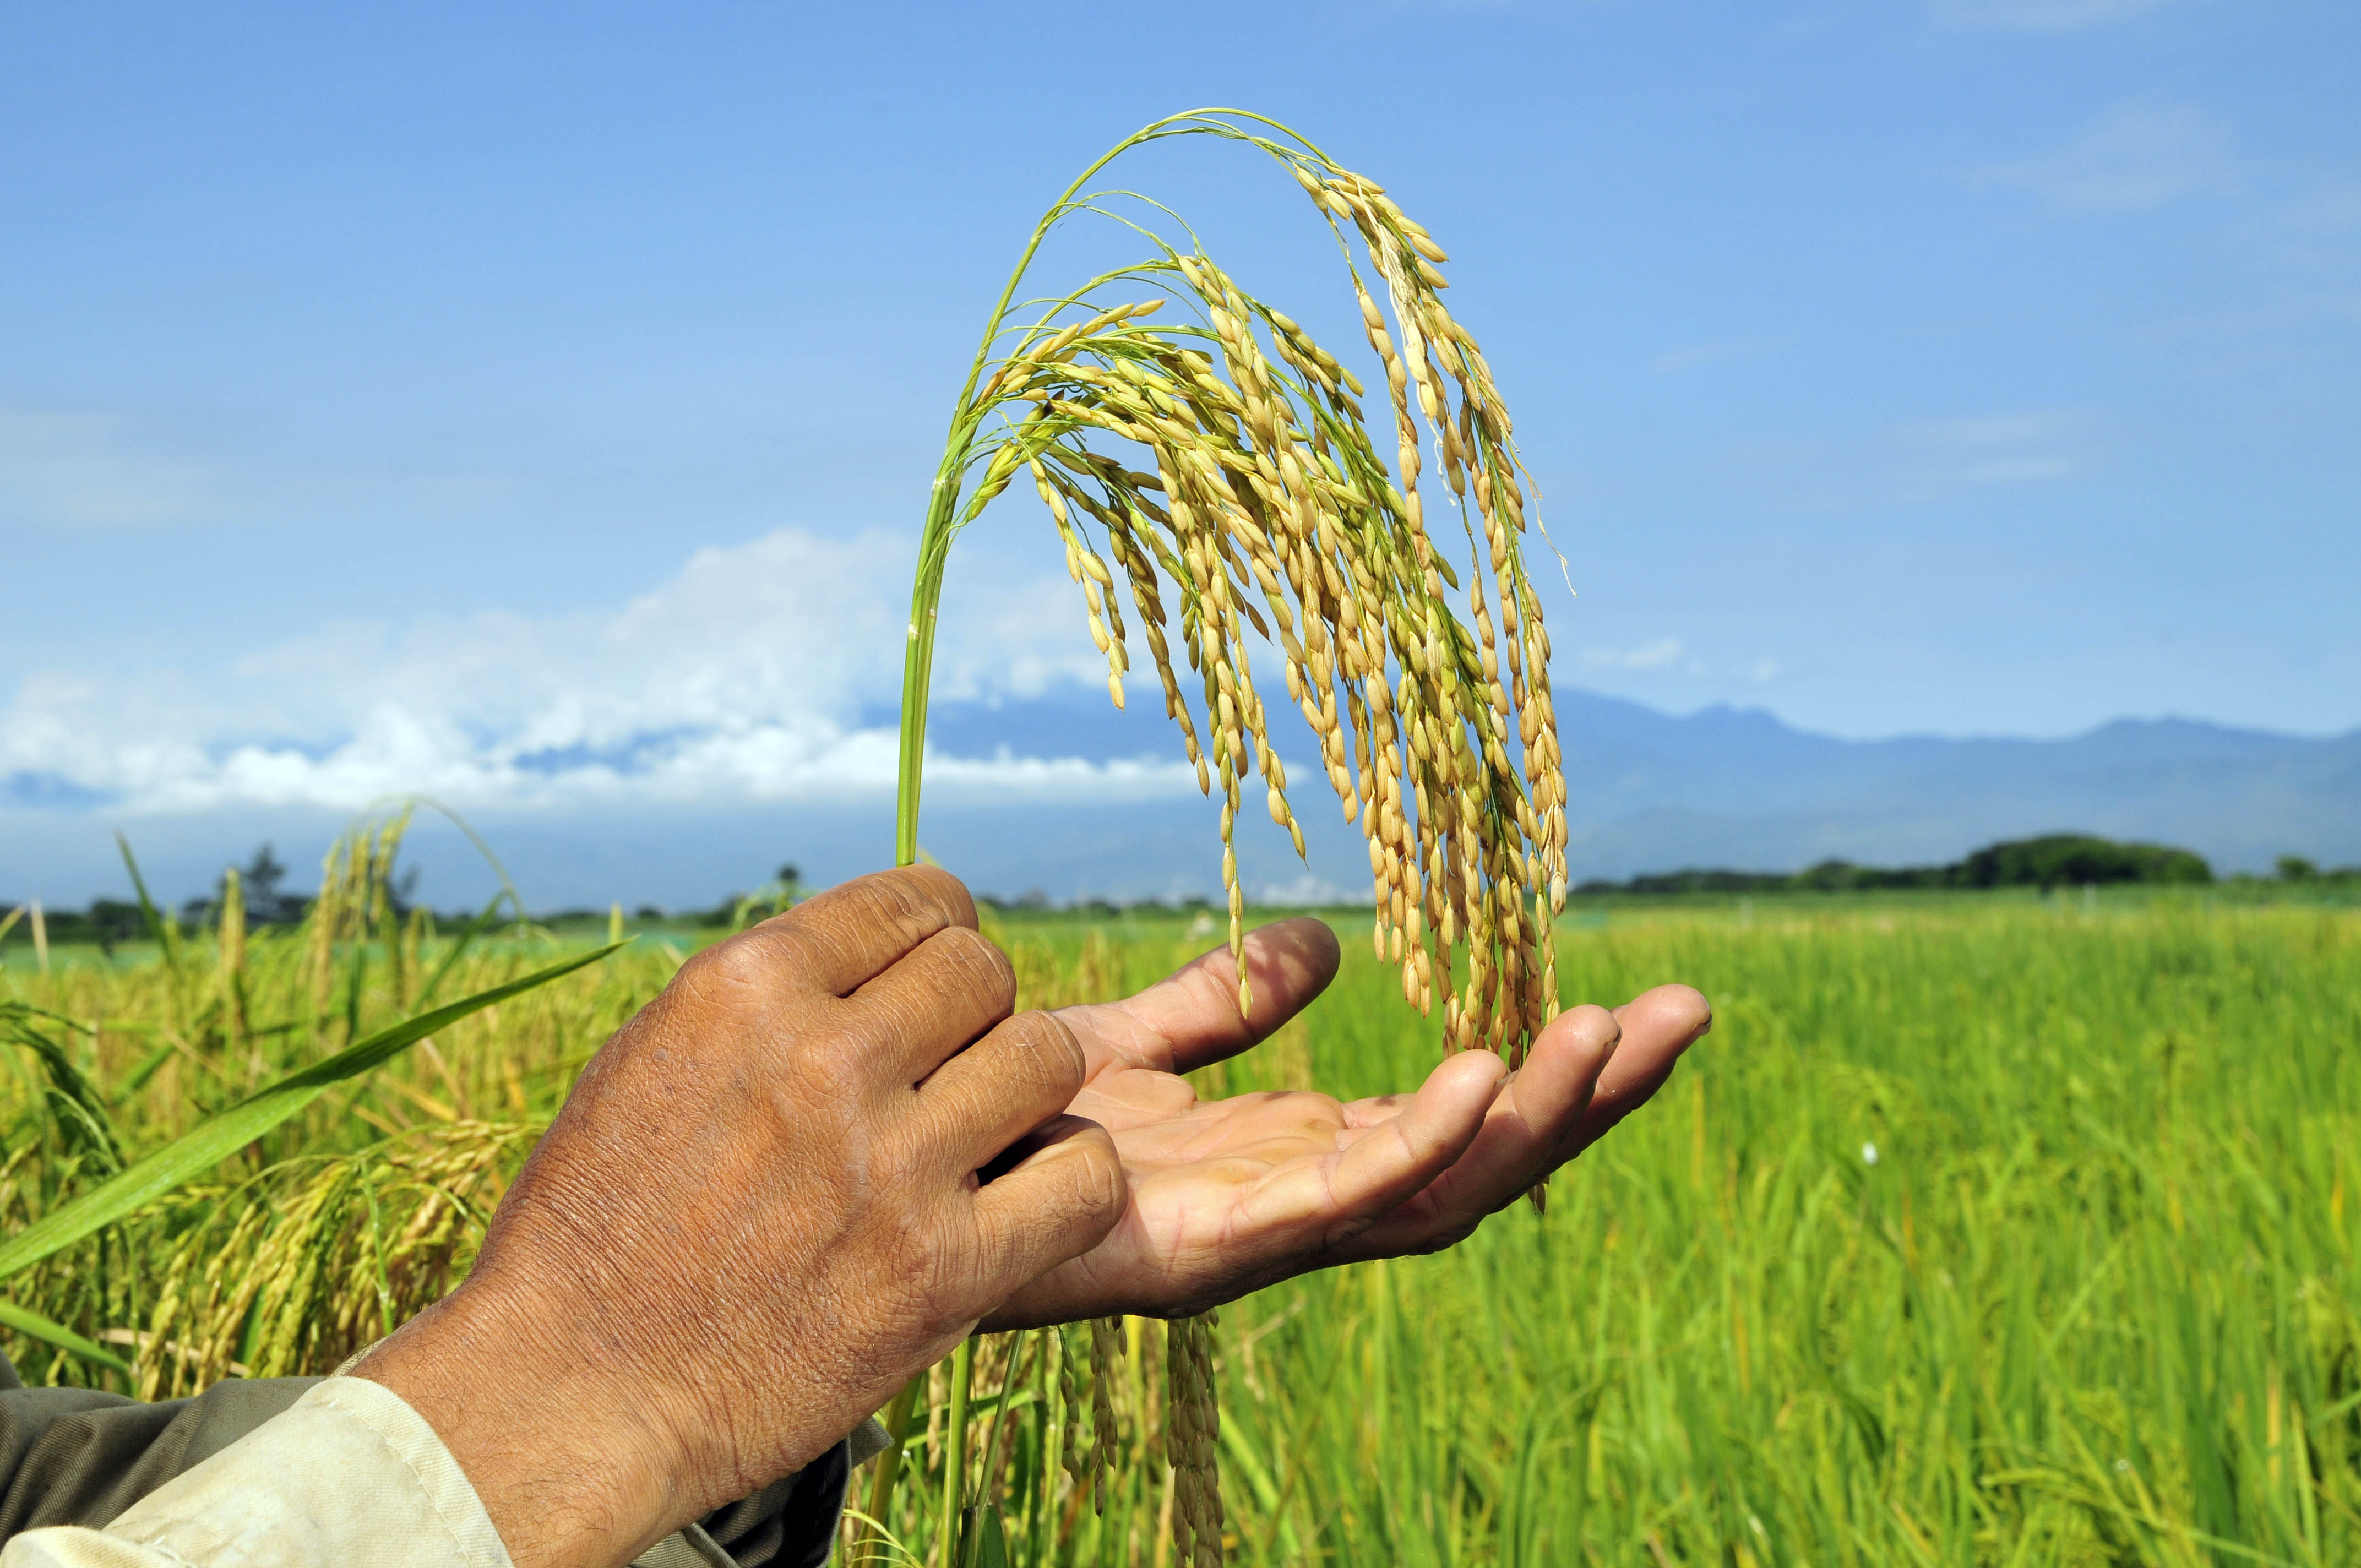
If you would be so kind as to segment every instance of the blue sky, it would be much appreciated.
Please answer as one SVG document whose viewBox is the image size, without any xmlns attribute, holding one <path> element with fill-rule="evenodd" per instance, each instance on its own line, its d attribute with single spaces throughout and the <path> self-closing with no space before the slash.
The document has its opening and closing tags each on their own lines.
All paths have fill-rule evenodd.
<svg viewBox="0 0 2361 1568">
<path fill-rule="evenodd" d="M 618 814 L 876 794 L 909 552 L 945 415 L 990 298 L 1034 214 L 1091 156 L 1148 117 L 1197 104 L 1243 104 L 1286 118 L 1386 185 L 1453 252 L 1454 304 L 1487 345 L 1579 593 L 1552 605 L 1561 681 L 1678 710 L 1733 702 L 1830 734 L 2068 734 L 2120 715 L 2180 715 L 2323 735 L 2361 724 L 2361 9 L 2323 0 L 1809 0 L 1795 5 L 1511 4 L 996 7 L 0 5 L 0 771 L 20 812 L 159 823 L 349 809 L 389 789 L 432 788 L 494 814 L 548 803 Z M 1038 511 L 1008 505 L 964 543 L 947 603 L 946 692 L 988 699 L 1088 677 L 1095 662 Z M 1294 188 L 1237 152 L 1201 144 L 1141 157 L 1128 179 L 1180 208 L 1235 273 L 1340 345 L 1351 341 L 1332 258 Z M 712 731 L 730 740 L 656 779 L 598 765 L 622 740 Z M 972 784 L 1030 799 L 1063 786 L 1022 766 Z"/>
</svg>

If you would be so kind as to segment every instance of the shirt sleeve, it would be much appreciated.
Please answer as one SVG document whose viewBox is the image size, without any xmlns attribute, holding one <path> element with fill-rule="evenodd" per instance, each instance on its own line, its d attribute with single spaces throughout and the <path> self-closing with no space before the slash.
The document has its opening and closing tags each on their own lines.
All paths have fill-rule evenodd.
<svg viewBox="0 0 2361 1568">
<path fill-rule="evenodd" d="M 0 1356 L 0 1541 L 24 1530 L 52 1525 L 105 1526 L 149 1493 L 284 1412 L 321 1380 L 317 1377 L 222 1380 L 193 1398 L 148 1403 L 95 1389 L 58 1387 L 26 1388 L 16 1383 Z"/>
<path fill-rule="evenodd" d="M 314 1387 L 283 1413 L 144 1497 L 103 1530 L 60 1527 L 26 1531 L 0 1549 L 0 1568 L 175 1568 L 235 1563 L 244 1568 L 315 1568 L 361 1563 L 375 1568 L 510 1568 L 510 1557 L 465 1475 L 425 1420 L 391 1391 L 368 1380 L 334 1376 Z"/>
</svg>

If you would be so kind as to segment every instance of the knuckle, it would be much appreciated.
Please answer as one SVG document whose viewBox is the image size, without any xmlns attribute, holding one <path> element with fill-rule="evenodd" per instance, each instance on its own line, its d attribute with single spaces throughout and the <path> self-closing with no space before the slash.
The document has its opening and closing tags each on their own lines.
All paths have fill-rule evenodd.
<svg viewBox="0 0 2361 1568">
<path fill-rule="evenodd" d="M 1016 976 L 1012 962 L 998 946 L 971 927 L 952 926 L 929 938 L 928 943 L 976 992 L 996 997 L 1004 1013 L 1014 1002 Z"/>
<path fill-rule="evenodd" d="M 691 957 L 679 970 L 675 983 L 700 1000 L 720 1003 L 762 997 L 780 986 L 792 967 L 777 935 L 765 932 L 746 932 L 722 941 Z"/>
<path fill-rule="evenodd" d="M 905 867 L 859 879 L 846 889 L 845 913 L 855 919 L 892 928 L 912 947 L 941 929 L 975 925 L 974 906 L 964 887 L 948 874 L 929 867 Z"/>
<path fill-rule="evenodd" d="M 912 865 L 882 875 L 901 888 L 915 905 L 926 909 L 949 924 L 973 928 L 978 920 L 972 898 L 962 881 L 938 866 Z"/>
<path fill-rule="evenodd" d="M 796 1102 L 849 1113 L 864 1102 L 873 1073 L 869 1068 L 870 1056 L 853 1032 L 832 1029 L 814 1032 L 798 1039 L 790 1054 Z"/>
<path fill-rule="evenodd" d="M 1126 1183 L 1121 1159 L 1111 1136 L 1102 1128 L 1092 1126 L 1072 1140 L 1077 1146 L 1075 1181 L 1076 1201 L 1083 1218 L 1100 1226 L 1111 1224 L 1123 1210 L 1126 1197 Z"/>
<path fill-rule="evenodd" d="M 1454 1224 L 1424 1239 L 1412 1249 L 1414 1255 L 1424 1255 L 1441 1252 L 1458 1245 L 1475 1233 L 1477 1225 L 1474 1222 Z"/>
<path fill-rule="evenodd" d="M 1062 1091 L 1067 1099 L 1082 1086 L 1087 1066 L 1083 1048 L 1069 1025 L 1055 1014 L 1037 1010 L 1016 1015 L 1004 1028 L 1010 1060 L 1025 1082 L 1047 1091 Z"/>
</svg>

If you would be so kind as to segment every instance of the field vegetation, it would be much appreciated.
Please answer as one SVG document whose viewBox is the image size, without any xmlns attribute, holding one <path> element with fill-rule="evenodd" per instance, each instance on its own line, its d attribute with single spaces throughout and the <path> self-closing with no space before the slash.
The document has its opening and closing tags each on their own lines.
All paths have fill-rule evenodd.
<svg viewBox="0 0 2361 1568">
<path fill-rule="evenodd" d="M 1258 1564 L 2350 1563 L 2361 1559 L 2361 1288 L 2354 1273 L 2361 1099 L 2361 914 L 2330 901 L 2239 902 L 2209 889 L 1576 903 L 1559 927 L 1565 998 L 1615 1000 L 1675 977 L 1710 994 L 1719 1023 L 1659 1100 L 1559 1180 L 1545 1218 L 1518 1205 L 1452 1253 L 1313 1276 L 1233 1304 L 1211 1331 L 1230 1561 Z M 584 1060 L 712 928 L 651 928 L 603 960 L 452 1022 L 210 1164 L 196 1179 L 5 1278 L 8 1352 L 27 1378 L 172 1396 L 225 1376 L 324 1373 L 463 1277 L 486 1216 Z M 0 1238 L 16 1236 L 216 1111 L 404 1017 L 604 945 L 603 928 L 571 936 L 508 922 L 459 932 L 390 905 L 391 850 L 374 850 L 327 908 L 288 928 L 169 929 L 168 941 L 53 948 L 46 975 L 18 948 L 0 979 L 8 1071 L 0 1075 Z M 968 1538 L 1017 1563 L 1168 1564 L 1172 1473 L 1157 1449 L 1168 1391 L 1162 1332 L 1127 1321 L 1104 1388 L 1089 1387 L 1082 1334 L 995 1337 L 974 1355 L 971 1442 L 948 1443 L 941 1374 L 871 1555 L 940 1539 L 941 1465 L 956 1447 L 994 1519 Z M 1366 914 L 1342 914 L 1347 964 L 1331 995 L 1251 1057 L 1203 1073 L 1208 1094 L 1315 1083 L 1350 1095 L 1415 1083 L 1440 1047 L 1437 1024 L 1401 1008 L 1396 968 L 1369 958 Z M 994 917 L 1033 1005 L 1131 989 L 1225 936 L 1183 912 L 1083 916 L 1010 911 Z M 1083 1458 L 1102 1442 L 1110 1464 L 1100 1512 Z"/>
</svg>

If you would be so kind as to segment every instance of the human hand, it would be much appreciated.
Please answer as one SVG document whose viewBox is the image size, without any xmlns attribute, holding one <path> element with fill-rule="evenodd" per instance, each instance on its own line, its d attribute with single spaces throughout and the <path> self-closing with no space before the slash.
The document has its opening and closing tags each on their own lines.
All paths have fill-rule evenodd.
<svg viewBox="0 0 2361 1568">
<path fill-rule="evenodd" d="M 1515 1075 L 1488 1051 L 1448 1056 L 1416 1092 L 1344 1103 L 1321 1092 L 1257 1093 L 1203 1102 L 1180 1074 L 1246 1050 L 1301 1010 L 1335 974 L 1337 940 L 1323 922 L 1302 917 L 1264 927 L 1246 938 L 1255 1005 L 1248 1018 L 1237 1014 L 1234 959 L 1219 949 L 1128 1000 L 1061 1011 L 1087 1054 L 1091 1076 L 1071 1109 L 1108 1127 L 1127 1169 L 1129 1203 L 1105 1239 L 1020 1290 L 986 1325 L 1003 1329 L 1123 1312 L 1166 1316 L 1199 1311 L 1277 1280 L 1334 1264 L 1445 1248 L 1588 1146 L 1653 1093 L 1711 1020 L 1704 997 L 1686 985 L 1661 986 L 1612 1012 L 1593 1005 L 1568 1010 L 1542 1033 Z"/>
<path fill-rule="evenodd" d="M 1014 971 L 979 934 L 968 894 L 945 872 L 911 867 L 845 884 L 698 955 L 596 1055 L 499 1209 L 467 1282 L 368 1354 L 355 1371 L 392 1389 L 429 1421 L 465 1470 L 519 1568 L 621 1563 L 681 1524 L 809 1463 L 948 1351 L 1011 1291 L 1098 1242 L 1122 1209 L 1123 1174 L 1105 1131 L 1062 1113 L 1082 1084 L 1086 1061 L 1067 1023 L 1039 1013 L 1012 1018 Z"/>
</svg>

